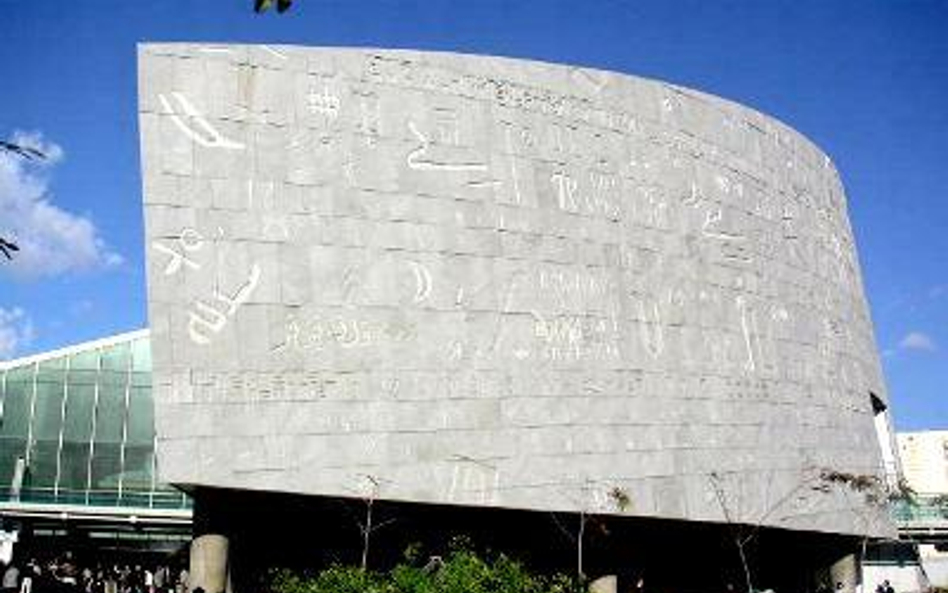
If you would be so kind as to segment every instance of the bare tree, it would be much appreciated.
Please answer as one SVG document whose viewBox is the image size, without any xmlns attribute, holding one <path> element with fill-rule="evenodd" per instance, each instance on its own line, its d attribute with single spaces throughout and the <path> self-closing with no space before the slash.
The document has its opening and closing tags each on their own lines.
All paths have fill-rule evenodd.
<svg viewBox="0 0 948 593">
<path fill-rule="evenodd" d="M 368 483 L 368 487 L 362 497 L 365 507 L 365 512 L 363 520 L 357 522 L 363 541 L 363 546 L 361 558 L 361 567 L 363 571 L 367 569 L 370 542 L 372 533 L 393 522 L 393 518 L 376 525 L 373 521 L 373 513 L 374 503 L 379 495 L 380 483 L 379 479 L 371 475 L 365 475 L 364 477 Z"/>
<path fill-rule="evenodd" d="M 733 541 L 738 551 L 739 556 L 745 579 L 745 585 L 747 593 L 754 592 L 752 574 L 745 550 L 746 546 L 751 543 L 756 534 L 756 529 L 747 530 L 745 525 L 735 521 L 719 474 L 712 472 L 709 476 L 709 480 L 714 491 L 715 497 L 722 511 Z"/>
<path fill-rule="evenodd" d="M 571 531 L 560 522 L 555 513 L 550 513 L 553 521 L 563 534 L 571 541 L 575 543 L 576 549 L 576 572 L 578 581 L 583 583 L 586 579 L 584 564 L 584 546 L 587 526 L 591 524 L 603 533 L 608 535 L 608 530 L 604 522 L 598 519 L 591 512 L 593 506 L 604 512 L 606 508 L 605 502 L 611 502 L 619 512 L 624 512 L 632 506 L 632 500 L 627 491 L 618 486 L 607 487 L 602 484 L 603 490 L 595 490 L 591 487 L 601 485 L 590 479 L 586 479 L 582 487 L 582 495 L 578 501 L 571 497 L 579 508 L 577 517 L 578 521 L 575 532 Z"/>
<path fill-rule="evenodd" d="M 916 493 L 904 478 L 900 477 L 892 483 L 875 475 L 849 473 L 827 468 L 820 470 L 820 482 L 814 489 L 824 493 L 829 493 L 835 488 L 841 491 L 850 511 L 865 526 L 861 541 L 859 563 L 860 568 L 866 556 L 868 545 L 872 535 L 872 529 L 880 520 L 889 521 L 889 504 L 896 501 L 905 501 L 911 504 L 916 504 Z"/>
<path fill-rule="evenodd" d="M 566 537 L 576 545 L 576 573 L 578 582 L 584 582 L 585 578 L 583 551 L 586 526 L 589 519 L 589 514 L 587 508 L 581 507 L 577 515 L 578 523 L 575 533 L 566 527 L 559 519 L 556 514 L 551 512 L 551 516 L 555 524 Z"/>
<path fill-rule="evenodd" d="M 792 487 L 778 499 L 764 509 L 762 513 L 750 523 L 743 521 L 741 517 L 735 517 L 734 510 L 725 490 L 722 476 L 716 472 L 711 472 L 708 477 L 717 502 L 723 514 L 729 530 L 731 538 L 737 549 L 744 576 L 747 593 L 751 593 L 755 591 L 751 566 L 747 553 L 748 547 L 753 543 L 765 521 L 803 491 L 812 488 L 820 479 L 820 474 L 804 468 L 799 482 Z"/>
<path fill-rule="evenodd" d="M 902 480 L 894 490 L 876 476 L 843 472 L 827 468 L 818 468 L 808 467 L 803 470 L 800 480 L 782 496 L 766 508 L 752 523 L 747 523 L 734 516 L 734 510 L 723 485 L 721 475 L 716 472 L 709 473 L 709 480 L 738 552 L 745 579 L 745 585 L 747 593 L 753 593 L 754 587 L 751 565 L 747 555 L 747 548 L 754 541 L 765 521 L 794 498 L 803 498 L 801 492 L 808 491 L 830 495 L 834 488 L 842 488 L 848 503 L 852 502 L 849 497 L 850 492 L 862 494 L 867 505 L 873 508 L 886 505 L 894 496 L 912 496 L 910 491 Z M 864 557 L 872 521 L 854 505 L 849 504 L 854 516 L 862 519 L 866 527 L 866 534 L 863 540 L 862 552 Z"/>
</svg>

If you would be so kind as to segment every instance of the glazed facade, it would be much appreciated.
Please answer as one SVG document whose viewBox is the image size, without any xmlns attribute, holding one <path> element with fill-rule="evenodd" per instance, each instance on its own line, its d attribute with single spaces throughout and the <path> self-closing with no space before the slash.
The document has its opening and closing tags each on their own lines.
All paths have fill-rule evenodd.
<svg viewBox="0 0 948 593">
<path fill-rule="evenodd" d="M 155 451 L 154 402 L 152 397 L 150 345 L 147 332 L 136 332 L 76 347 L 0 364 L 0 400 L 2 404 L 2 425 L 0 429 L 0 491 L 6 503 L 69 506 L 184 509 L 190 505 L 185 494 L 157 481 Z"/>
</svg>

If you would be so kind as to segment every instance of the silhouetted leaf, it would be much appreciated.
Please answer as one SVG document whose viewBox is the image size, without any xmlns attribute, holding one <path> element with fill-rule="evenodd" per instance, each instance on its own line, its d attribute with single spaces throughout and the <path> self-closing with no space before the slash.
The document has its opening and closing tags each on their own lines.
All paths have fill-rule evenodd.
<svg viewBox="0 0 948 593">
<path fill-rule="evenodd" d="M 257 13 L 261 13 L 266 11 L 273 6 L 273 0 L 254 0 L 254 11 Z M 293 0 L 276 0 L 276 8 L 278 13 L 285 13 L 291 6 Z"/>
<path fill-rule="evenodd" d="M 0 140 L 0 151 L 12 152 L 23 158 L 31 160 L 36 160 L 45 159 L 46 155 L 41 151 L 32 147 L 19 145 L 11 142 Z"/>
<path fill-rule="evenodd" d="M 0 238 L 0 251 L 8 260 L 12 260 L 11 251 L 19 251 L 19 247 L 15 244 L 1 237 Z"/>
</svg>

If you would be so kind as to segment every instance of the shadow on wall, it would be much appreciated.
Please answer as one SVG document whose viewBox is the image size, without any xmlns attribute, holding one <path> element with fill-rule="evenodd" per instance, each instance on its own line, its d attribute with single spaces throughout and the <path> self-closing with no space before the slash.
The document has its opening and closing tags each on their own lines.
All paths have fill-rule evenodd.
<svg viewBox="0 0 948 593">
<path fill-rule="evenodd" d="M 271 568 L 320 569 L 336 564 L 359 566 L 364 547 L 363 532 L 366 504 L 364 500 L 218 490 L 196 491 L 195 535 L 214 533 L 228 536 L 234 590 L 257 590 Z M 403 560 L 407 548 L 420 548 L 422 558 L 446 553 L 457 536 L 469 540 L 475 550 L 490 554 L 505 553 L 537 572 L 575 574 L 577 561 L 576 537 L 580 519 L 578 514 L 460 507 L 374 501 L 372 538 L 366 566 L 372 570 L 387 570 Z M 644 577 L 648 589 L 678 592 L 741 589 L 744 577 L 728 525 L 646 518 L 588 516 L 583 539 L 584 573 L 591 578 L 609 573 L 619 576 L 619 591 L 631 590 L 639 579 Z M 763 528 L 747 550 L 758 587 L 784 591 L 814 591 L 813 576 L 843 556 L 858 551 L 860 538 Z"/>
</svg>

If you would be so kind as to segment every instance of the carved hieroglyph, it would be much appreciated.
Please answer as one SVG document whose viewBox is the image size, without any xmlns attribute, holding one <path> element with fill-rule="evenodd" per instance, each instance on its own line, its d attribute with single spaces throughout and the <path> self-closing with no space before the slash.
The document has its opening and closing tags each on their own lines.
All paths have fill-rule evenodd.
<svg viewBox="0 0 948 593">
<path fill-rule="evenodd" d="M 381 499 L 723 520 L 722 490 L 732 519 L 791 528 L 885 534 L 890 528 L 863 499 L 816 485 L 821 468 L 874 475 L 879 464 L 869 393 L 885 398 L 842 189 L 830 161 L 804 137 L 753 110 L 689 89 L 612 73 L 508 59 L 414 52 L 283 47 L 150 44 L 140 47 L 140 114 L 147 227 L 148 270 L 161 479 L 175 483 L 352 496 L 370 475 L 381 484 Z"/>
</svg>

